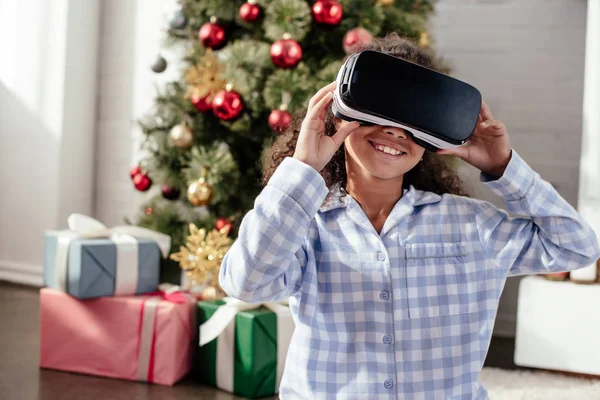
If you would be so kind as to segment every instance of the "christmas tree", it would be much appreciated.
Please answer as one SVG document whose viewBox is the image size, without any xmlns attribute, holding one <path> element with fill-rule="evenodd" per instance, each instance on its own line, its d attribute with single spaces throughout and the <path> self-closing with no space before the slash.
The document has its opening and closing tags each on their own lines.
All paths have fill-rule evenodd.
<svg viewBox="0 0 600 400">
<path fill-rule="evenodd" d="M 179 8 L 169 18 L 168 43 L 184 45 L 186 51 L 181 79 L 167 84 L 157 95 L 154 108 L 139 122 L 145 138 L 141 147 L 148 156 L 130 171 L 136 190 L 147 191 L 153 185 L 161 189 L 142 208 L 137 224 L 171 235 L 174 252 L 184 244 L 190 222 L 209 231 L 227 226 L 233 240 L 236 235 L 236 228 L 260 191 L 261 155 L 270 142 L 291 123 L 292 114 L 304 108 L 313 94 L 321 87 L 333 81 L 346 55 L 356 51 L 375 37 L 394 32 L 418 42 L 422 47 L 430 47 L 426 24 L 435 0 L 248 0 L 178 0 Z M 167 61 L 161 58 L 151 67 L 157 74 L 167 69 Z"/>
</svg>

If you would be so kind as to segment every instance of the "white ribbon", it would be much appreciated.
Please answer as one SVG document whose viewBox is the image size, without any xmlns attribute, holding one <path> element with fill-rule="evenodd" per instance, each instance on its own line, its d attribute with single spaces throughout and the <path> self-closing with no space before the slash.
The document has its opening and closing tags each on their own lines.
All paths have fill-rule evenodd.
<svg viewBox="0 0 600 400">
<path fill-rule="evenodd" d="M 54 287 L 66 292 L 67 290 L 67 275 L 68 253 L 70 242 L 77 237 L 76 233 L 68 231 L 60 232 L 57 239 L 57 245 L 55 259 L 54 281 L 55 281 Z"/>
<path fill-rule="evenodd" d="M 136 226 L 120 226 L 108 228 L 100 222 L 88 216 L 80 214 L 72 214 L 68 219 L 68 225 L 70 230 L 77 233 L 81 238 L 92 238 L 109 237 L 115 234 L 124 234 L 136 237 L 140 237 L 154 240 L 157 244 L 164 258 L 168 258 L 171 244 L 171 236 L 148 229 Z"/>
<path fill-rule="evenodd" d="M 168 235 L 136 226 L 123 226 L 108 228 L 100 222 L 88 216 L 80 214 L 72 214 L 68 219 L 69 231 L 59 232 L 55 262 L 55 287 L 63 291 L 67 291 L 68 251 L 71 241 L 77 238 L 109 238 L 116 244 L 117 258 L 116 256 L 115 295 L 135 294 L 138 277 L 138 246 L 136 237 L 152 239 L 156 242 L 162 254 L 166 258 L 170 252 L 171 239 Z"/>
<path fill-rule="evenodd" d="M 165 294 L 161 296 L 154 296 L 147 299 L 143 303 L 141 323 L 139 338 L 139 345 L 138 362 L 136 378 L 139 381 L 150 381 L 154 376 L 150 374 L 156 363 L 151 363 L 154 337 L 156 334 L 155 328 L 157 315 L 157 310 L 161 300 L 166 296 L 172 295 L 179 292 L 187 299 L 190 305 L 190 326 L 196 326 L 196 309 L 197 298 L 190 294 L 182 291 L 180 287 L 169 283 L 163 283 L 159 285 L 159 291 Z M 166 301 L 169 301 L 167 297 Z"/>
<path fill-rule="evenodd" d="M 161 297 L 152 297 L 144 302 L 142 320 L 142 325 L 140 331 L 138 360 L 137 377 L 137 381 L 148 381 L 150 365 L 150 361 L 152 350 L 152 344 L 154 332 L 154 327 L 157 307 Z"/>
<path fill-rule="evenodd" d="M 233 298 L 224 298 L 226 304 L 221 306 L 210 319 L 200 326 L 200 347 L 217 338 L 216 376 L 217 386 L 226 391 L 233 392 L 234 378 L 234 348 L 235 326 L 235 317 L 238 312 L 256 309 L 263 306 L 275 313 L 277 317 L 277 370 L 275 392 L 277 394 L 283 372 L 286 357 L 294 329 L 294 323 L 286 300 L 276 303 L 269 303 L 249 304 Z"/>
<path fill-rule="evenodd" d="M 116 253 L 115 288 L 115 296 L 135 294 L 138 280 L 138 241 L 132 236 L 124 234 L 112 234 L 111 239 L 116 245 L 117 252 Z"/>
</svg>

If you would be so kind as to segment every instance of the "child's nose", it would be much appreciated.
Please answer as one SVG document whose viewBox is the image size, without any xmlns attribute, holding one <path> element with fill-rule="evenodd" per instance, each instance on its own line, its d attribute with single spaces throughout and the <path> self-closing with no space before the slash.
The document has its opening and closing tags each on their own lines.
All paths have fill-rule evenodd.
<svg viewBox="0 0 600 400">
<path fill-rule="evenodd" d="M 394 136 L 397 138 L 402 139 L 406 139 L 408 136 L 404 130 L 399 128 L 386 128 L 385 131 L 386 133 Z"/>
</svg>

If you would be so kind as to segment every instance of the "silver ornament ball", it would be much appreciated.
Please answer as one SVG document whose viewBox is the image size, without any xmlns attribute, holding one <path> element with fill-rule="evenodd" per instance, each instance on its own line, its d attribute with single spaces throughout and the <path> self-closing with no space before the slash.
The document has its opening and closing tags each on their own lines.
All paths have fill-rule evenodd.
<svg viewBox="0 0 600 400">
<path fill-rule="evenodd" d="M 167 67 L 167 62 L 163 57 L 159 55 L 156 59 L 151 66 L 152 71 L 156 73 L 161 73 L 165 71 Z"/>
<path fill-rule="evenodd" d="M 186 27 L 188 22 L 188 21 L 187 17 L 182 9 L 178 9 L 172 13 L 169 19 L 169 26 L 173 29 L 182 29 Z"/>
</svg>

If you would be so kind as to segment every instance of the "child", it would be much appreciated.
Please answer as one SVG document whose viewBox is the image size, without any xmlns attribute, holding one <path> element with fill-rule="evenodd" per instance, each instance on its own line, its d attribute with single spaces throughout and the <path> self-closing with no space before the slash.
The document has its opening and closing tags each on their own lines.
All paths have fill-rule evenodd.
<svg viewBox="0 0 600 400">
<path fill-rule="evenodd" d="M 280 388 L 281 399 L 487 399 L 487 392 L 478 379 L 488 349 L 500 295 L 508 276 L 557 272 L 575 269 L 594 263 L 600 256 L 596 235 L 567 202 L 511 149 L 505 126 L 493 117 L 485 102 L 481 108 L 479 122 L 467 146 L 433 153 L 415 144 L 403 129 L 339 121 L 328 112 L 335 83 L 323 87 L 311 100 L 301 127 L 277 139 L 265 170 L 266 186 L 241 224 L 238 239 L 226 255 L 220 273 L 220 285 L 231 296 L 250 303 L 278 301 L 287 297 L 296 325 Z M 481 181 L 504 200 L 507 210 L 522 217 L 513 217 L 489 203 L 466 197 L 460 179 L 439 154 L 453 154 L 481 170 Z M 428 55 L 411 43 L 393 34 L 366 47 L 436 69 Z"/>
</svg>

